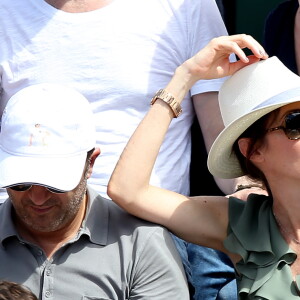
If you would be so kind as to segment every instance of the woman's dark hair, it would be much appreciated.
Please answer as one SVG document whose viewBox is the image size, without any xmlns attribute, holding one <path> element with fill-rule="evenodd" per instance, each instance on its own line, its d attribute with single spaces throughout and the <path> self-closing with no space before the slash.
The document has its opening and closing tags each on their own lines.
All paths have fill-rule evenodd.
<svg viewBox="0 0 300 300">
<path fill-rule="evenodd" d="M 270 122 L 270 120 L 274 120 L 280 111 L 277 109 L 265 115 L 252 124 L 248 129 L 243 132 L 235 142 L 233 146 L 232 150 L 238 159 L 241 168 L 244 174 L 247 175 L 254 181 L 262 183 L 264 188 L 266 189 L 269 195 L 271 195 L 270 187 L 264 174 L 251 162 L 250 158 L 257 148 L 263 144 L 263 139 L 266 133 L 267 126 Z M 242 138 L 249 138 L 250 140 L 248 150 L 245 157 L 241 152 L 239 148 L 238 141 Z"/>
</svg>

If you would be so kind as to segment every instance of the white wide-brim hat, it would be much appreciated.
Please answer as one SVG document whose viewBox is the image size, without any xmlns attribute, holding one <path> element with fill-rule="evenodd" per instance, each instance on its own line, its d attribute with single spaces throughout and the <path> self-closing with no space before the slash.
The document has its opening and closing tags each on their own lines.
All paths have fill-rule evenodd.
<svg viewBox="0 0 300 300">
<path fill-rule="evenodd" d="M 64 191 L 69 191 L 75 188 L 79 183 L 83 173 L 88 151 L 94 148 L 96 144 L 94 118 L 90 105 L 87 99 L 74 89 L 55 84 L 38 84 L 24 88 L 11 97 L 6 106 L 2 116 L 0 138 L 0 187 L 8 187 L 19 184 L 36 184 L 54 188 Z"/>
<path fill-rule="evenodd" d="M 212 146 L 208 156 L 208 170 L 215 176 L 221 178 L 235 178 L 244 175 L 237 158 L 232 149 L 233 145 L 240 135 L 256 121 L 263 116 L 276 109 L 290 103 L 300 101 L 300 77 L 291 71 L 276 57 L 272 57 L 245 67 L 244 67 L 225 81 L 219 92 L 219 103 L 222 116 L 225 127 L 216 139 Z"/>
</svg>

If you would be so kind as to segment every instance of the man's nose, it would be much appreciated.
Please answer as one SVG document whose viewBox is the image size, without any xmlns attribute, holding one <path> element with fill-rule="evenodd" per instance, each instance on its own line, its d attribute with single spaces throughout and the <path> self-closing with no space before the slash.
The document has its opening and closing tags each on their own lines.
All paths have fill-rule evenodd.
<svg viewBox="0 0 300 300">
<path fill-rule="evenodd" d="M 31 200 L 34 204 L 38 206 L 42 206 L 51 196 L 51 192 L 46 189 L 45 187 L 37 185 L 33 185 L 30 189 L 29 192 L 29 196 Z"/>
</svg>

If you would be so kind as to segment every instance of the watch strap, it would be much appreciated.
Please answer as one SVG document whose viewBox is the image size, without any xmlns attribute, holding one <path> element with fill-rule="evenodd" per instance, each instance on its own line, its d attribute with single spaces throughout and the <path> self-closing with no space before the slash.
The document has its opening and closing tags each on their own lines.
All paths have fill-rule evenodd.
<svg viewBox="0 0 300 300">
<path fill-rule="evenodd" d="M 157 101 L 155 100 L 159 99 L 163 101 L 169 105 L 173 113 L 175 118 L 176 118 L 182 113 L 182 109 L 180 104 L 175 100 L 174 96 L 165 90 L 163 89 L 159 89 L 152 99 L 150 103 L 152 105 Z"/>
</svg>

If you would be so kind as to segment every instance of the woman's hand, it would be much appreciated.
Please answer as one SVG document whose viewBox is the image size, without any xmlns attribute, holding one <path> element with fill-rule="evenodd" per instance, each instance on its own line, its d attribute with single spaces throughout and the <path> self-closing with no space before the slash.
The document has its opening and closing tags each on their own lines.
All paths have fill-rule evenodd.
<svg viewBox="0 0 300 300">
<path fill-rule="evenodd" d="M 238 34 L 240 35 L 224 36 L 212 39 L 206 47 L 205 47 L 194 56 L 183 63 L 182 67 L 187 68 L 189 73 L 191 74 L 195 82 L 201 79 L 210 79 L 223 77 L 231 75 L 243 67 L 252 63 L 259 61 L 259 60 L 268 58 L 268 56 L 263 48 L 255 39 L 248 35 L 242 34 Z M 233 52 L 240 60 L 234 62 L 230 62 L 229 57 Z M 248 48 L 253 54 L 247 57 L 243 49 Z"/>
<path fill-rule="evenodd" d="M 229 76 L 247 65 L 254 63 L 262 59 L 267 59 L 268 57 L 264 49 L 255 39 L 248 35 L 240 34 L 239 35 L 223 36 L 213 39 L 200 51 L 177 68 L 172 79 L 165 89 L 172 94 L 176 99 L 178 103 L 181 103 L 185 95 L 196 82 L 201 79 L 205 80 L 219 78 Z M 230 55 L 234 54 L 240 59 L 236 61 L 230 61 Z M 251 55 L 247 56 L 243 50 L 245 48 L 249 49 L 252 53 Z"/>
</svg>

